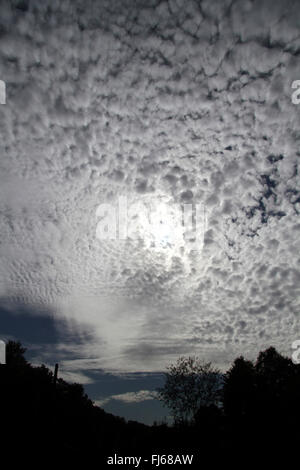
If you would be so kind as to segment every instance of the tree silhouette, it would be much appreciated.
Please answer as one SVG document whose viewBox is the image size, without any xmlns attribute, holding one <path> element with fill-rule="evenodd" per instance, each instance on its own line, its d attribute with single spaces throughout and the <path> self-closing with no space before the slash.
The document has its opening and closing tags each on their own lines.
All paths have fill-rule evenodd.
<svg viewBox="0 0 300 470">
<path fill-rule="evenodd" d="M 219 370 L 212 367 L 210 363 L 205 363 L 196 357 L 180 357 L 175 364 L 171 365 L 166 369 L 169 371 L 165 373 L 165 383 L 163 387 L 158 389 L 158 399 L 171 410 L 175 423 L 189 422 L 193 421 L 197 412 L 201 406 L 207 406 L 215 404 L 218 402 L 220 395 L 221 375 Z"/>
<path fill-rule="evenodd" d="M 291 447 L 292 441 L 296 443 L 299 438 L 298 426 L 300 415 L 299 395 L 300 391 L 300 366 L 296 365 L 289 358 L 282 356 L 274 347 L 270 347 L 264 351 L 260 352 L 255 363 L 246 360 L 242 357 L 237 358 L 225 376 L 223 394 L 223 403 L 225 414 L 227 418 L 228 434 L 231 442 L 235 442 L 236 447 L 240 449 L 241 454 L 245 454 L 251 445 L 258 452 L 269 455 L 282 449 L 287 449 Z"/>
<path fill-rule="evenodd" d="M 9 340 L 6 345 L 6 362 L 7 366 L 12 367 L 24 367 L 28 365 L 28 363 L 24 356 L 25 352 L 26 352 L 26 348 L 23 347 L 19 341 L 15 341 Z"/>
<path fill-rule="evenodd" d="M 243 356 L 241 356 L 236 359 L 231 367 L 225 374 L 223 392 L 223 404 L 225 413 L 232 418 L 240 418 L 248 414 L 253 407 L 253 403 L 255 390 L 255 369 L 253 364 L 251 361 L 245 360 Z"/>
<path fill-rule="evenodd" d="M 279 420 L 285 420 L 285 417 L 295 413 L 299 414 L 299 404 L 300 369 L 299 365 L 295 365 L 290 358 L 285 357 L 278 353 L 274 347 L 271 347 L 260 353 L 258 357 L 255 365 L 257 388 L 257 401 L 256 406 L 259 413 L 270 421 Z"/>
</svg>

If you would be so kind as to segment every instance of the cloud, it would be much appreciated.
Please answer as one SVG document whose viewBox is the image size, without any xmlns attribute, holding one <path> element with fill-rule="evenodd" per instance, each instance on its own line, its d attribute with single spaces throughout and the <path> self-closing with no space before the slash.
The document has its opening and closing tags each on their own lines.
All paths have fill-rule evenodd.
<svg viewBox="0 0 300 470">
<path fill-rule="evenodd" d="M 64 367 L 69 374 L 97 368 L 116 372 L 157 371 L 180 354 L 199 354 L 224 366 L 238 354 L 253 355 L 271 343 L 287 354 L 299 332 L 299 213 L 300 209 L 299 158 L 300 109 L 291 102 L 291 83 L 300 77 L 298 20 L 300 12 L 295 3 L 266 0 L 258 2 L 187 2 L 125 1 L 21 2 L 4 0 L 1 6 L 1 30 L 0 79 L 6 82 L 6 105 L 0 105 L 1 137 L 0 220 L 1 240 L 0 295 L 13 304 L 18 298 L 25 305 L 43 305 L 46 312 L 51 311 L 66 338 L 69 332 L 74 340 L 59 340 L 61 348 L 66 347 L 74 360 L 67 358 Z M 153 243 L 148 239 L 136 241 L 98 240 L 96 236 L 96 209 L 102 202 L 116 206 L 119 195 L 126 195 L 132 204 L 142 202 L 157 207 L 163 198 L 169 204 L 204 203 L 207 217 L 203 250 L 195 250 L 192 244 Z M 79 351 L 76 335 L 82 338 Z"/>
<path fill-rule="evenodd" d="M 141 390 L 137 392 L 128 392 L 116 395 L 111 395 L 110 397 L 102 398 L 104 399 L 99 399 L 94 401 L 96 405 L 100 406 L 100 407 L 105 405 L 111 401 L 112 400 L 114 400 L 130 404 L 133 403 L 137 403 L 145 401 L 152 400 L 156 398 L 157 394 L 155 391 L 143 390 Z"/>
</svg>

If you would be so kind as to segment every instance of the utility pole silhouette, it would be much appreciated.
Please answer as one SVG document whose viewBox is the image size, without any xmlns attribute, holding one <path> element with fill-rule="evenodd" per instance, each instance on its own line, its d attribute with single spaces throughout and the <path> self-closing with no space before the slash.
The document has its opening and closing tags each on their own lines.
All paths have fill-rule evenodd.
<svg viewBox="0 0 300 470">
<path fill-rule="evenodd" d="M 2 340 L 0 340 L 0 365 L 5 365 L 6 363 L 6 343 Z"/>
<path fill-rule="evenodd" d="M 58 374 L 58 363 L 55 364 L 54 376 L 53 380 L 54 386 L 55 388 L 56 386 Z"/>
</svg>

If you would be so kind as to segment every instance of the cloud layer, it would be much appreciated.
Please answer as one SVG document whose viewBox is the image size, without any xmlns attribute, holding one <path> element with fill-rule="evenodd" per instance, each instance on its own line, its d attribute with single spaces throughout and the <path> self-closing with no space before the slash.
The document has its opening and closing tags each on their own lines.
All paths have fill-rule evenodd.
<svg viewBox="0 0 300 470">
<path fill-rule="evenodd" d="M 69 331 L 90 331 L 89 340 L 79 344 L 62 342 L 56 350 L 72 352 L 78 358 L 64 361 L 66 372 L 100 368 L 113 371 L 159 371 L 180 354 L 198 354 L 221 365 L 227 364 L 236 354 L 256 355 L 258 350 L 271 344 L 290 354 L 291 342 L 299 336 L 300 226 L 300 159 L 299 146 L 300 108 L 291 102 L 292 82 L 300 77 L 299 57 L 300 46 L 299 25 L 300 11 L 294 1 L 137 1 L 7 1 L 2 1 L 0 70 L 7 89 L 6 105 L 0 105 L 1 135 L 1 169 L 0 178 L 1 240 L 0 295 L 12 301 L 45 306 L 68 325 Z M 98 240 L 96 209 L 102 203 L 116 204 L 121 194 L 133 203 L 140 202 L 157 206 L 162 200 L 170 204 L 204 204 L 207 218 L 203 250 L 193 250 L 188 243 L 180 247 L 170 244 L 154 247 L 143 241 Z"/>
</svg>

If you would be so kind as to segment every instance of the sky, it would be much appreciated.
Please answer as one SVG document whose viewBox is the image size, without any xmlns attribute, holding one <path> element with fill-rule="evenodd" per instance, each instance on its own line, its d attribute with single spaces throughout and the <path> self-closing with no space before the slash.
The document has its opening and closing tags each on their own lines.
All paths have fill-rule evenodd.
<svg viewBox="0 0 300 470">
<path fill-rule="evenodd" d="M 154 390 L 164 382 L 162 372 L 180 356 L 196 355 L 224 370 L 241 354 L 250 359 L 271 345 L 290 357 L 292 342 L 299 339 L 300 283 L 300 104 L 293 97 L 295 81 L 300 79 L 300 10 L 296 1 L 140 0 L 44 0 L 0 0 L 0 78 L 5 84 L 5 103 L 0 103 L 0 258 L 0 339 L 20 339 L 28 349 L 27 356 L 36 364 L 44 363 L 52 368 L 57 361 L 61 378 L 82 383 L 93 400 L 110 412 L 148 423 L 168 416 L 168 411 L 156 401 Z"/>
</svg>

